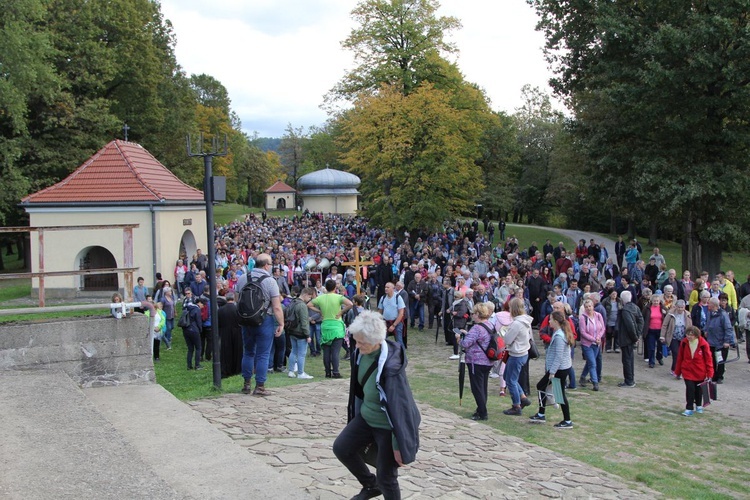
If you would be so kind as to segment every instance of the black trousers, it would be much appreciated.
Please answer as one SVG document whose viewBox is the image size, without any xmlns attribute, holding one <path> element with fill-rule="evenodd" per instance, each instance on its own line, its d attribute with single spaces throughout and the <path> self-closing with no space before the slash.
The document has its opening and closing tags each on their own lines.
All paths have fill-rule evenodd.
<svg viewBox="0 0 750 500">
<path fill-rule="evenodd" d="M 716 352 L 720 351 L 722 355 L 722 358 L 726 361 L 729 352 L 729 348 L 718 348 L 711 347 L 712 353 L 712 357 L 714 369 L 714 376 L 712 380 L 715 382 L 722 380 L 723 382 L 725 371 L 725 363 L 717 363 L 716 356 Z"/>
<path fill-rule="evenodd" d="M 523 366 L 519 375 L 519 384 L 522 389 L 524 394 L 528 397 L 531 393 L 530 387 L 529 366 L 529 362 L 528 360 Z"/>
<path fill-rule="evenodd" d="M 153 342 L 153 359 L 157 360 L 160 359 L 160 343 L 161 343 L 160 339 L 154 337 Z"/>
<path fill-rule="evenodd" d="M 559 370 L 555 373 L 554 377 L 560 380 L 563 397 L 563 401 L 556 401 L 560 406 L 563 413 L 563 419 L 566 421 L 570 421 L 570 413 L 568 400 L 565 390 L 566 382 L 569 372 L 568 368 L 564 370 Z M 550 384 L 550 373 L 545 373 L 545 374 L 536 386 L 539 393 L 539 403 L 538 413 L 544 416 L 545 412 L 548 387 Z"/>
<path fill-rule="evenodd" d="M 635 383 L 634 376 L 634 347 L 631 343 L 631 345 L 625 346 L 620 346 L 623 368 L 624 383 L 631 385 Z"/>
<path fill-rule="evenodd" d="M 323 344 L 324 366 L 326 374 L 327 375 L 335 374 L 336 375 L 340 374 L 339 368 L 340 354 L 343 343 L 343 338 L 338 338 L 333 340 L 331 344 Z"/>
<path fill-rule="evenodd" d="M 212 331 L 211 326 L 202 328 L 200 336 L 201 348 L 201 352 L 203 353 L 203 357 L 207 360 L 211 360 L 213 353 L 213 342 Z"/>
<path fill-rule="evenodd" d="M 617 334 L 616 330 L 614 326 L 607 326 L 605 336 L 606 334 L 606 345 L 605 350 L 615 349 L 619 349 L 619 345 L 617 339 Z"/>
<path fill-rule="evenodd" d="M 477 405 L 476 414 L 482 417 L 488 416 L 487 406 L 488 392 L 488 384 L 489 374 L 492 366 L 488 365 L 468 364 L 466 367 L 469 373 L 469 378 L 471 391 Z"/>
<path fill-rule="evenodd" d="M 693 381 L 685 379 L 686 395 L 686 410 L 694 410 L 694 404 L 698 407 L 702 406 L 703 399 L 702 389 L 699 385 L 703 381 Z"/>
<path fill-rule="evenodd" d="M 187 347 L 187 365 L 188 369 L 200 366 L 201 342 L 200 334 L 183 328 L 183 334 Z M 194 353 L 194 366 L 192 359 Z"/>
<path fill-rule="evenodd" d="M 367 488 L 377 486 L 381 491 L 385 499 L 400 500 L 401 496 L 398 481 L 398 465 L 394 458 L 392 444 L 392 431 L 370 427 L 359 413 L 344 429 L 336 439 L 333 445 L 333 452 L 342 464 L 352 473 L 362 486 Z M 376 442 L 378 449 L 376 468 L 376 475 L 372 474 L 359 452 L 372 442 Z"/>
</svg>

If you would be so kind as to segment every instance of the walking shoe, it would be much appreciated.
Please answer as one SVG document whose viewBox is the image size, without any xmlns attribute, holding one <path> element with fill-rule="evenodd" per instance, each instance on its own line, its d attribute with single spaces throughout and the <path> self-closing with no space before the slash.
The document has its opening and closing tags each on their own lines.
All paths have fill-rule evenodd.
<svg viewBox="0 0 750 500">
<path fill-rule="evenodd" d="M 297 376 L 297 374 L 295 372 L 291 371 L 288 372 L 288 377 L 291 378 L 296 378 Z"/>
<path fill-rule="evenodd" d="M 630 388 L 634 388 L 636 385 L 636 383 L 628 384 L 624 382 L 620 382 L 622 383 L 618 383 L 618 387 Z"/>
<path fill-rule="evenodd" d="M 297 378 L 307 380 L 313 379 L 314 377 L 308 374 L 303 372 L 303 373 L 298 375 Z"/>
<path fill-rule="evenodd" d="M 703 414 L 704 412 L 704 410 L 702 406 L 697 406 L 695 411 L 699 414 Z"/>
<path fill-rule="evenodd" d="M 522 414 L 522 410 L 520 406 L 517 407 L 515 406 L 503 411 L 503 414 L 508 415 L 517 416 L 521 416 Z"/>
<path fill-rule="evenodd" d="M 195 370 L 202 370 L 205 368 L 201 365 L 197 365 L 195 368 Z"/>
<path fill-rule="evenodd" d="M 272 392 L 267 390 L 263 385 L 257 385 L 255 389 L 252 394 L 255 396 L 267 396 L 272 395 Z"/>
<path fill-rule="evenodd" d="M 569 385 L 565 388 L 568 390 L 573 391 L 577 390 L 577 386 L 575 387 L 573 387 Z"/>
<path fill-rule="evenodd" d="M 612 349 L 606 349 L 606 353 L 611 353 L 613 352 Z"/>
<path fill-rule="evenodd" d="M 330 378 L 332 377 L 331 373 L 326 373 L 325 376 L 325 378 Z"/>
<path fill-rule="evenodd" d="M 559 429 L 572 429 L 573 425 L 572 421 L 562 421 L 557 424 L 554 425 L 554 428 Z"/>
<path fill-rule="evenodd" d="M 619 353 L 621 352 L 620 349 L 616 348 L 614 349 L 614 353 Z"/>
<path fill-rule="evenodd" d="M 339 373 L 333 373 L 332 378 L 335 379 L 341 379 L 342 377 L 343 376 Z"/>
<path fill-rule="evenodd" d="M 528 418 L 531 423 L 545 423 L 546 419 L 545 415 L 541 415 L 537 413 Z"/>
<path fill-rule="evenodd" d="M 681 415 L 686 416 L 691 416 L 693 415 L 693 411 L 692 410 L 688 410 L 686 409 L 685 411 L 681 413 Z"/>
<path fill-rule="evenodd" d="M 489 378 L 500 378 L 500 375 L 496 373 L 490 373 Z"/>
<path fill-rule="evenodd" d="M 452 355 L 447 359 L 452 360 L 456 360 L 460 358 L 461 357 L 457 354 L 453 354 L 455 355 Z"/>
<path fill-rule="evenodd" d="M 488 420 L 488 416 L 474 415 L 471 418 L 472 420 L 477 421 L 486 421 Z"/>
<path fill-rule="evenodd" d="M 350 500 L 367 500 L 382 495 L 382 493 L 380 489 L 376 487 L 364 487 L 359 493 Z"/>
<path fill-rule="evenodd" d="M 532 404 L 530 400 L 527 398 L 523 398 L 522 397 L 520 406 L 521 408 L 522 409 L 531 405 Z"/>
<path fill-rule="evenodd" d="M 597 383 L 593 383 L 593 391 L 597 391 L 598 393 L 599 389 L 599 384 Z"/>
<path fill-rule="evenodd" d="M 252 392 L 251 382 L 250 381 L 246 381 L 244 385 L 241 392 L 244 394 L 251 394 Z"/>
<path fill-rule="evenodd" d="M 664 359 L 660 359 L 658 360 L 657 360 L 659 365 L 662 366 L 664 365 L 663 360 Z"/>
<path fill-rule="evenodd" d="M 581 376 L 579 379 L 579 381 L 578 385 L 585 387 L 587 382 L 585 378 L 586 377 Z"/>
<path fill-rule="evenodd" d="M 506 395 L 506 391 L 503 389 L 501 389 L 499 393 L 500 398 L 501 397 L 504 397 Z"/>
<path fill-rule="evenodd" d="M 648 364 L 649 368 L 653 369 L 655 366 L 655 364 L 651 363 Z"/>
</svg>

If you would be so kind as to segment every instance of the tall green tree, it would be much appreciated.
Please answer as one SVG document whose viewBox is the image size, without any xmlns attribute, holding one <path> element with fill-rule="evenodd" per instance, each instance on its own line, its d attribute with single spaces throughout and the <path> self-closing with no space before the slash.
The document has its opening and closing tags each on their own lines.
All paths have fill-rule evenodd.
<svg viewBox="0 0 750 500">
<path fill-rule="evenodd" d="M 420 85 L 411 95 L 404 96 L 398 87 L 384 87 L 375 95 L 364 95 L 355 102 L 354 108 L 346 117 L 343 124 L 342 145 L 345 151 L 343 162 L 362 179 L 361 189 L 366 203 L 365 212 L 375 224 L 391 229 L 437 229 L 444 220 L 472 209 L 476 198 L 482 191 L 481 171 L 474 160 L 479 154 L 479 143 L 482 131 L 479 125 L 471 120 L 467 111 L 457 110 L 451 104 L 451 95 L 428 84 Z"/>
<path fill-rule="evenodd" d="M 328 101 L 345 100 L 352 101 L 361 92 L 375 92 L 384 84 L 397 87 L 406 96 L 424 81 L 438 83 L 441 74 L 435 64 L 435 54 L 444 55 L 457 52 L 455 45 L 446 40 L 446 35 L 461 26 L 459 21 L 452 17 L 436 17 L 440 3 L 436 0 L 361 0 L 352 12 L 352 17 L 357 25 L 342 43 L 343 48 L 353 51 L 356 65 L 328 94 Z"/>
<path fill-rule="evenodd" d="M 307 141 L 307 135 L 302 127 L 294 128 L 290 122 L 285 129 L 285 133 L 282 137 L 278 152 L 280 160 L 288 179 L 292 182 L 292 186 L 296 187 L 305 160 L 304 153 L 305 145 Z"/>
<path fill-rule="evenodd" d="M 750 57 L 750 0 L 702 1 L 608 2 L 528 0 L 540 15 L 539 29 L 545 33 L 547 55 L 557 74 L 551 82 L 557 93 L 571 105 L 581 126 L 577 129 L 587 150 L 594 177 L 606 188 L 619 190 L 613 209 L 632 213 L 636 219 L 647 220 L 653 212 L 681 229 L 684 266 L 695 272 L 701 270 L 718 271 L 723 248 L 748 244 L 749 195 L 748 160 L 750 152 Z"/>
</svg>

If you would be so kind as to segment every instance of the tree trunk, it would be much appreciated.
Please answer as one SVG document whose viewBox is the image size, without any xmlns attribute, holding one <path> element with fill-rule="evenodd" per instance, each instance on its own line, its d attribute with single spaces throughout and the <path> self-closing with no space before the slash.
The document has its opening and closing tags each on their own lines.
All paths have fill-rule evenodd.
<svg viewBox="0 0 750 500">
<path fill-rule="evenodd" d="M 629 217 L 627 221 L 627 236 L 629 240 L 635 238 L 636 232 L 636 228 L 635 221 L 633 217 Z"/>
<path fill-rule="evenodd" d="M 689 269 L 692 276 L 697 277 L 699 276 L 703 266 L 702 259 L 701 244 L 697 237 L 696 228 L 697 221 L 694 218 L 694 214 L 689 212 L 683 228 L 682 247 L 682 259 L 683 269 Z"/>
<path fill-rule="evenodd" d="M 6 243 L 6 256 L 14 255 L 13 248 L 13 244 L 12 240 L 8 239 Z"/>
<path fill-rule="evenodd" d="M 609 234 L 616 235 L 617 233 L 617 221 L 616 216 L 614 210 L 610 210 L 610 225 Z"/>
<path fill-rule="evenodd" d="M 658 222 L 655 218 L 650 221 L 649 231 L 648 244 L 650 246 L 657 246 L 658 234 Z"/>
<path fill-rule="evenodd" d="M 705 270 L 709 272 L 709 276 L 713 277 L 717 272 L 721 270 L 722 246 L 720 243 L 710 242 L 702 242 L 701 247 L 701 258 L 702 270 Z"/>
<path fill-rule="evenodd" d="M 0 271 L 4 271 L 5 269 L 2 253 L 1 251 L 0 253 Z"/>
</svg>

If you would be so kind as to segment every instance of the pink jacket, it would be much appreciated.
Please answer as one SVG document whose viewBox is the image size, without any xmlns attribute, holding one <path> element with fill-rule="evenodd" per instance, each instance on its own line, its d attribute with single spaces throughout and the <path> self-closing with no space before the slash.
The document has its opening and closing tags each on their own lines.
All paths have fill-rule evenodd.
<svg viewBox="0 0 750 500">
<path fill-rule="evenodd" d="M 606 331 L 606 327 L 603 319 L 600 313 L 594 311 L 593 319 L 584 313 L 579 318 L 579 324 L 580 336 L 582 345 L 587 347 L 600 342 Z"/>
</svg>

